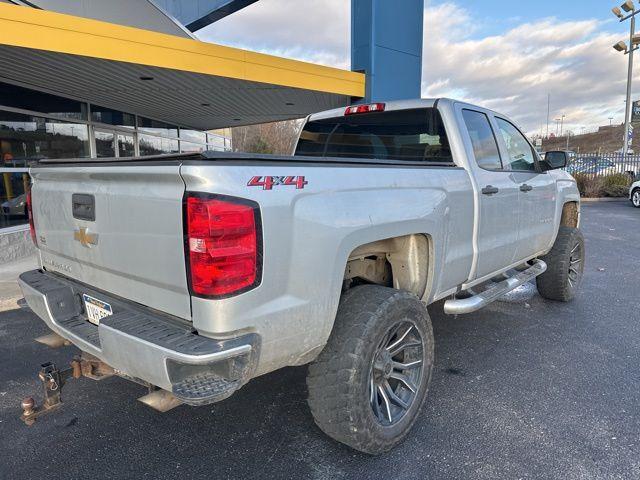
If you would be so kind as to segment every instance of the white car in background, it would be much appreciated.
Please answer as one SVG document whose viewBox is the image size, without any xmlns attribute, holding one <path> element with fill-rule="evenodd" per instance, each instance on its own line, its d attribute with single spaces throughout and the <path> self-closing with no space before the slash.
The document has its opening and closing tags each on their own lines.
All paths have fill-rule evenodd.
<svg viewBox="0 0 640 480">
<path fill-rule="evenodd" d="M 631 201 L 634 207 L 639 208 L 640 208 L 640 180 L 637 181 L 631 185 L 629 193 L 629 198 Z"/>
</svg>

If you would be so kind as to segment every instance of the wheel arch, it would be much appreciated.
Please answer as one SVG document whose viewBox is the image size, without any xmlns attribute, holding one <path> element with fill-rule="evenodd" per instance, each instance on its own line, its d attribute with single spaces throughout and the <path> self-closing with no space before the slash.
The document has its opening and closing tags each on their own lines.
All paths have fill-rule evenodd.
<svg viewBox="0 0 640 480">
<path fill-rule="evenodd" d="M 345 268 L 345 281 L 357 277 L 377 283 L 380 278 L 385 281 L 386 277 L 379 277 L 380 271 L 371 273 L 375 267 L 371 262 L 383 259 L 390 265 L 391 277 L 388 285 L 395 289 L 408 291 L 415 294 L 419 298 L 424 300 L 428 298 L 433 288 L 435 250 L 433 236 L 426 233 L 413 233 L 373 241 L 355 247 L 348 255 Z"/>
<path fill-rule="evenodd" d="M 574 228 L 579 228 L 580 222 L 580 206 L 578 201 L 568 200 L 563 204 L 562 209 L 560 222 L 560 226 L 564 226 Z"/>
</svg>

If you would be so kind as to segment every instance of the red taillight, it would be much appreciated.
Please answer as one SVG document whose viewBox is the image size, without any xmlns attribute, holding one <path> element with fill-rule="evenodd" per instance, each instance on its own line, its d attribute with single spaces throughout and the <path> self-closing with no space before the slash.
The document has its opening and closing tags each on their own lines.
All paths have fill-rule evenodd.
<svg viewBox="0 0 640 480">
<path fill-rule="evenodd" d="M 31 237 L 35 245 L 37 246 L 37 240 L 34 223 L 32 205 L 32 194 L 31 187 L 30 184 L 27 188 L 26 196 L 26 200 L 30 231 Z"/>
<path fill-rule="evenodd" d="M 257 285 L 260 280 L 260 248 L 258 207 L 251 202 L 201 194 L 190 194 L 186 200 L 185 212 L 186 230 L 186 247 L 190 273 L 190 282 L 192 294 L 205 297 L 223 297 L 245 291 Z"/>
<path fill-rule="evenodd" d="M 381 112 L 385 110 L 386 104 L 384 103 L 374 103 L 372 104 L 368 104 L 356 105 L 348 107 L 345 112 L 345 116 L 357 114 L 370 113 L 377 112 Z"/>
</svg>

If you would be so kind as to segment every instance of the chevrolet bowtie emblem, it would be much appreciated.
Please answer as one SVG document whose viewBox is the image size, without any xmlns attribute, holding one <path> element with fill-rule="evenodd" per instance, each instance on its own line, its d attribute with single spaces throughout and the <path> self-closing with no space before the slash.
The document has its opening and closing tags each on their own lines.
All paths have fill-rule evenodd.
<svg viewBox="0 0 640 480">
<path fill-rule="evenodd" d="M 93 234 L 88 232 L 88 229 L 84 227 L 81 227 L 74 231 L 74 239 L 82 244 L 84 247 L 91 248 L 92 245 L 97 245 L 98 241 L 98 234 Z"/>
</svg>

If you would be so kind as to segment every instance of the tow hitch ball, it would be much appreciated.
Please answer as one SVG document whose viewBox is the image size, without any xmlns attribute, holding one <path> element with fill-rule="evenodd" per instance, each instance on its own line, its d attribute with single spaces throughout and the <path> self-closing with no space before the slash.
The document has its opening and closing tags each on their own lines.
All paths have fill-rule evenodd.
<svg viewBox="0 0 640 480">
<path fill-rule="evenodd" d="M 27 425 L 31 425 L 35 422 L 36 418 L 53 410 L 61 405 L 61 389 L 69 378 L 80 378 L 82 375 L 80 359 L 74 358 L 71 362 L 71 367 L 60 371 L 53 362 L 49 362 L 42 364 L 38 376 L 43 386 L 44 398 L 41 406 L 36 406 L 34 399 L 30 397 L 25 398 L 21 404 L 23 411 L 21 418 Z"/>
<path fill-rule="evenodd" d="M 77 356 L 71 361 L 69 368 L 59 370 L 53 362 L 49 362 L 42 364 L 38 376 L 43 386 L 44 397 L 41 405 L 37 406 L 35 400 L 31 397 L 24 398 L 21 404 L 23 412 L 20 418 L 26 425 L 32 425 L 37 418 L 58 408 L 62 403 L 61 395 L 63 387 L 69 379 L 78 379 L 84 376 L 97 380 L 103 378 L 113 375 L 113 370 L 105 364 L 95 359 L 87 359 Z"/>
</svg>

